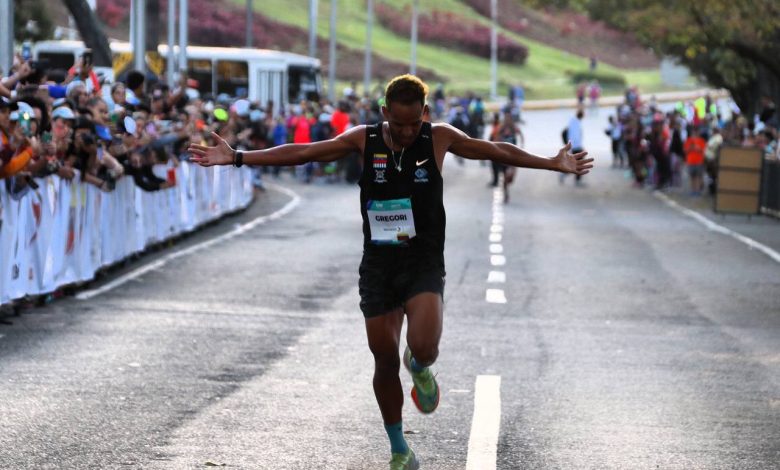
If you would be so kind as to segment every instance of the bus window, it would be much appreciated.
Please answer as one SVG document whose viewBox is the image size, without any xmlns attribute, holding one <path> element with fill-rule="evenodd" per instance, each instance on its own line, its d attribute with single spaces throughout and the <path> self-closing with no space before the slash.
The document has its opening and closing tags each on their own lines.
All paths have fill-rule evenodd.
<svg viewBox="0 0 780 470">
<path fill-rule="evenodd" d="M 48 62 L 50 71 L 51 70 L 57 69 L 68 70 L 75 64 L 74 54 L 71 52 L 39 52 L 38 57 L 38 61 Z"/>
<path fill-rule="evenodd" d="M 288 75 L 289 81 L 288 94 L 290 103 L 295 103 L 304 100 L 319 101 L 318 75 L 319 71 L 317 69 L 309 67 L 290 66 Z"/>
<path fill-rule="evenodd" d="M 212 85 L 212 64 L 210 59 L 190 59 L 187 61 L 188 67 L 187 72 L 188 78 L 196 80 L 199 83 L 197 88 L 201 95 L 213 93 Z"/>
<path fill-rule="evenodd" d="M 223 61 L 221 60 L 217 62 L 217 94 L 225 93 L 231 96 L 240 97 L 246 97 L 248 94 L 249 78 L 247 61 Z"/>
</svg>

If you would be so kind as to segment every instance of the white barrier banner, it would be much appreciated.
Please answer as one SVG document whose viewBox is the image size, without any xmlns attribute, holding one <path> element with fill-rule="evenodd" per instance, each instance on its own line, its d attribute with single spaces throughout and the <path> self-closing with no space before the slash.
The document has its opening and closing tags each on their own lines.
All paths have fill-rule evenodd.
<svg viewBox="0 0 780 470">
<path fill-rule="evenodd" d="M 50 293 L 62 286 L 92 279 L 101 268 L 114 264 L 150 246 L 189 231 L 229 213 L 247 207 L 253 198 L 251 168 L 217 167 L 205 168 L 185 162 L 176 169 L 177 187 L 148 193 L 137 187 L 130 176 L 119 180 L 114 191 L 106 193 L 91 185 L 64 180 L 54 176 L 36 180 L 39 188 L 28 192 L 16 201 L 9 193 L 4 180 L 0 180 L 0 305 L 25 296 Z"/>
</svg>

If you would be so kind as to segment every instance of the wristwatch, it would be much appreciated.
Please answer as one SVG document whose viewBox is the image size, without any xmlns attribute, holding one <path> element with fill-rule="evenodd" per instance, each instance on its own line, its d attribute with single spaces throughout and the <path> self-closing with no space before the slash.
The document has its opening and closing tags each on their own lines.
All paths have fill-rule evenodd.
<svg viewBox="0 0 780 470">
<path fill-rule="evenodd" d="M 238 168 L 239 166 L 240 168 L 243 164 L 243 151 L 241 150 L 236 150 L 234 153 L 234 166 Z"/>
</svg>

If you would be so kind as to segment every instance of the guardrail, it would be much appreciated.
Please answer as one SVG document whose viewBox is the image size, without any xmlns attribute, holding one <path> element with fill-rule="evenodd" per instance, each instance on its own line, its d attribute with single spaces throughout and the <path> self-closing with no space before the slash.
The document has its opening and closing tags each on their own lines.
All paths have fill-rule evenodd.
<svg viewBox="0 0 780 470">
<path fill-rule="evenodd" d="M 0 306 L 27 296 L 51 293 L 63 286 L 93 279 L 100 269 L 114 264 L 155 244 L 193 230 L 228 213 L 247 207 L 253 199 L 251 170 L 247 168 L 219 167 L 205 168 L 185 162 L 176 169 L 177 187 L 154 192 L 144 192 L 128 177 L 119 180 L 114 191 L 106 193 L 91 185 L 68 181 L 55 176 L 36 180 L 38 187 L 17 200 L 10 196 L 4 181 L 0 179 Z"/>
</svg>

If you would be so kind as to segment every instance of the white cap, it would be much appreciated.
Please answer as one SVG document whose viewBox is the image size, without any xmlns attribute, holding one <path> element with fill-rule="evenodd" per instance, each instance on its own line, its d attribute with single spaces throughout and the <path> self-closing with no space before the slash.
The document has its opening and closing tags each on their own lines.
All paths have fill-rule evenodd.
<svg viewBox="0 0 780 470">
<path fill-rule="evenodd" d="M 51 117 L 55 119 L 59 118 L 71 120 L 75 119 L 75 115 L 73 111 L 67 107 L 63 106 L 57 108 L 53 110 Z"/>
</svg>

